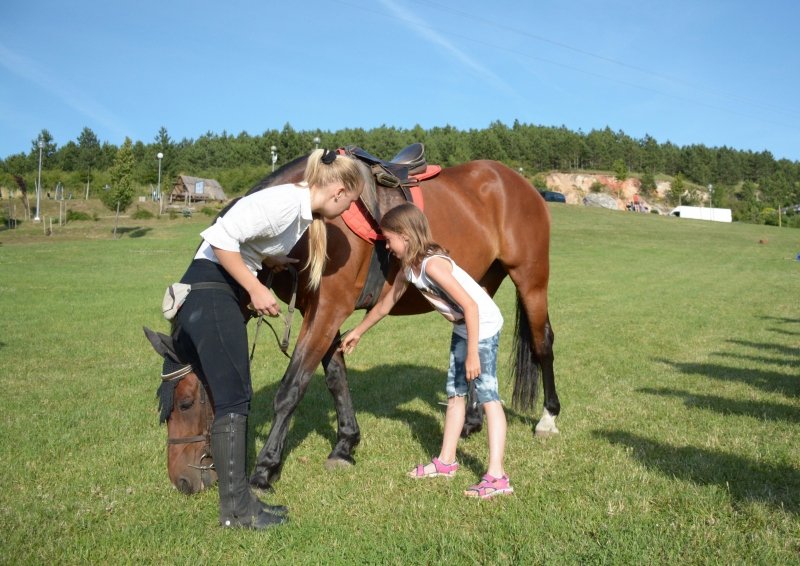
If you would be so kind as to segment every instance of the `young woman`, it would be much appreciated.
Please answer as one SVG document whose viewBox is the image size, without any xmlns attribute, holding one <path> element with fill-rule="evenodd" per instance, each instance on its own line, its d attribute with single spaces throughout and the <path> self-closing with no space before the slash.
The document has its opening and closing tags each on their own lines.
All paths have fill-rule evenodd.
<svg viewBox="0 0 800 566">
<path fill-rule="evenodd" d="M 448 400 L 443 441 L 438 458 L 409 472 L 408 476 L 416 479 L 440 476 L 453 477 L 457 472 L 456 448 L 465 419 L 465 398 L 468 394 L 468 382 L 475 380 L 476 394 L 485 411 L 489 441 L 489 467 L 481 482 L 468 488 L 464 493 L 468 497 L 488 498 L 514 492 L 503 467 L 506 432 L 506 421 L 499 395 L 496 374 L 496 361 L 498 342 L 503 320 L 500 311 L 485 291 L 448 256 L 448 252 L 434 241 L 424 214 L 413 204 L 404 204 L 386 212 L 380 223 L 388 250 L 401 262 L 401 268 L 390 291 L 344 339 L 341 348 L 344 353 L 351 353 L 364 333 L 389 313 L 411 283 L 415 285 L 436 310 L 454 325 L 450 351 L 450 364 L 446 386 Z"/>
<path fill-rule="evenodd" d="M 190 292 L 177 315 L 181 328 L 177 347 L 198 364 L 214 399 L 215 417 L 211 432 L 211 448 L 219 486 L 219 521 L 222 526 L 237 526 L 260 529 L 285 521 L 285 517 L 270 513 L 249 488 L 245 471 L 246 459 L 247 421 L 252 394 L 246 322 L 239 308 L 239 299 L 244 292 L 249 295 L 252 309 L 263 315 L 278 316 L 280 308 L 274 296 L 255 276 L 262 266 L 279 269 L 298 260 L 285 257 L 305 232 L 309 230 L 309 258 L 304 268 L 308 269 L 311 289 L 319 285 L 326 259 L 326 229 L 324 219 L 332 219 L 342 214 L 360 195 L 364 181 L 356 161 L 328 150 L 316 150 L 310 155 L 303 183 L 282 185 L 264 189 L 242 198 L 223 216 L 201 234 L 204 240 L 181 281 L 190 284 L 205 282 L 226 283 L 231 290 L 199 289 Z"/>
</svg>

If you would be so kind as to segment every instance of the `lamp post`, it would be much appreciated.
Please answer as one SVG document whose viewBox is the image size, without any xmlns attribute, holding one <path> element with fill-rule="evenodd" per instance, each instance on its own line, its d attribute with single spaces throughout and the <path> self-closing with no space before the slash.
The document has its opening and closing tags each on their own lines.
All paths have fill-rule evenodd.
<svg viewBox="0 0 800 566">
<path fill-rule="evenodd" d="M 36 222 L 40 221 L 39 213 L 40 211 L 40 204 L 41 182 L 41 173 L 42 155 L 42 151 L 44 147 L 44 142 L 40 139 L 37 145 L 39 150 L 39 160 L 38 177 L 36 197 L 36 214 L 33 220 Z"/>
<path fill-rule="evenodd" d="M 710 184 L 706 187 L 708 188 L 709 196 L 709 197 L 710 218 L 713 222 L 713 186 L 714 185 Z"/>
<path fill-rule="evenodd" d="M 319 137 L 317 136 L 318 137 L 314 137 L 313 141 L 315 144 L 315 150 L 318 149 L 319 144 L 321 141 Z"/>
<path fill-rule="evenodd" d="M 160 188 L 161 176 L 161 161 L 163 157 L 163 153 L 159 152 L 157 155 L 158 163 L 158 175 L 157 194 L 159 202 L 159 215 L 162 211 L 162 196 Z"/>
<path fill-rule="evenodd" d="M 270 149 L 271 154 L 272 166 L 272 172 L 274 172 L 274 168 L 278 158 L 276 146 L 272 145 Z"/>
</svg>

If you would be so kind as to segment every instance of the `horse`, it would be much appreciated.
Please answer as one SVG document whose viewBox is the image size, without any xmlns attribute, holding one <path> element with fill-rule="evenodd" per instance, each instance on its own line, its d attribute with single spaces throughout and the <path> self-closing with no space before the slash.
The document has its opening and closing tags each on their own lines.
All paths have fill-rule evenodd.
<svg viewBox="0 0 800 566">
<path fill-rule="evenodd" d="M 514 406 L 527 412 L 538 396 L 540 373 L 544 391 L 544 409 L 534 431 L 537 436 L 559 434 L 555 421 L 561 410 L 553 370 L 553 333 L 548 314 L 550 212 L 543 198 L 527 180 L 507 166 L 485 159 L 443 169 L 437 176 L 420 182 L 426 214 L 435 240 L 448 249 L 455 261 L 493 297 L 506 276 L 510 277 L 517 291 L 515 326 L 513 340 Z M 249 483 L 255 488 L 269 491 L 280 478 L 283 452 L 291 417 L 303 397 L 317 367 L 322 363 L 328 388 L 333 397 L 338 421 L 337 442 L 326 460 L 325 469 L 356 464 L 351 454 L 361 438 L 348 386 L 345 358 L 339 350 L 341 324 L 355 311 L 357 298 L 365 284 L 373 246 L 350 230 L 341 218 L 326 221 L 328 236 L 328 259 L 320 286 L 314 291 L 307 289 L 307 274 L 301 270 L 296 306 L 304 318 L 292 357 L 273 400 L 274 417 L 268 439 L 259 454 Z M 276 185 L 302 181 L 308 155 L 289 162 L 254 185 L 247 195 Z M 433 308 L 412 286 L 389 314 L 401 316 L 428 313 Z M 198 414 L 181 411 L 176 398 L 168 424 L 198 435 L 202 427 Z M 402 188 L 377 187 L 377 200 L 382 211 L 407 201 Z M 286 271 L 274 275 L 273 291 L 283 302 L 288 302 L 293 284 Z M 482 429 L 482 410 L 470 404 L 462 438 Z M 302 238 L 289 255 L 303 263 L 308 256 L 307 237 Z M 393 261 L 380 295 L 387 293 L 399 269 Z M 185 477 L 195 475 L 170 460 L 170 474 Z M 262 283 L 266 278 L 266 269 L 258 273 Z M 233 200 L 220 212 L 221 216 L 234 204 Z M 197 403 L 199 389 L 193 398 Z"/>
</svg>

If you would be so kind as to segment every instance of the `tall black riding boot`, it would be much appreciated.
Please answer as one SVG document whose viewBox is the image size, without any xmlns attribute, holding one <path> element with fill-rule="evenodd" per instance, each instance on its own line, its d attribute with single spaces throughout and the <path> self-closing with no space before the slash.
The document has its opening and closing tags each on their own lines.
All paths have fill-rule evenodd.
<svg viewBox="0 0 800 566">
<path fill-rule="evenodd" d="M 249 486 L 245 472 L 246 460 L 246 451 L 247 417 L 239 414 L 229 414 L 216 417 L 211 430 L 211 447 L 214 465 L 218 475 L 219 503 L 219 523 L 224 527 L 235 526 L 249 528 L 261 529 L 288 521 L 288 517 L 265 512 L 260 502 L 254 498 Z"/>
</svg>

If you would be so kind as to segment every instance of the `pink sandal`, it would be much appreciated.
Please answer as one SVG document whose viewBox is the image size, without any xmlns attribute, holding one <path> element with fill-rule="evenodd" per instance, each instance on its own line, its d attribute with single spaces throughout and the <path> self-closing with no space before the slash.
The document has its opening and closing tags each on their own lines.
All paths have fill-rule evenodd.
<svg viewBox="0 0 800 566">
<path fill-rule="evenodd" d="M 417 466 L 413 471 L 407 473 L 407 476 L 415 479 L 430 478 L 439 476 L 448 477 L 455 477 L 458 467 L 458 463 L 456 462 L 449 464 L 443 464 L 438 458 L 434 457 L 431 463 Z M 434 465 L 436 471 L 425 473 L 425 467 L 431 464 Z"/>
<path fill-rule="evenodd" d="M 485 474 L 480 483 L 471 487 L 464 491 L 464 495 L 468 497 L 479 497 L 482 499 L 489 499 L 499 495 L 510 494 L 515 491 L 511 486 L 507 475 L 498 478 Z"/>
</svg>

